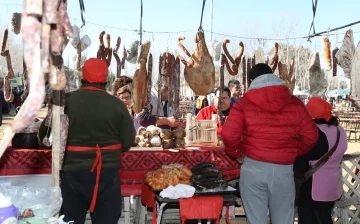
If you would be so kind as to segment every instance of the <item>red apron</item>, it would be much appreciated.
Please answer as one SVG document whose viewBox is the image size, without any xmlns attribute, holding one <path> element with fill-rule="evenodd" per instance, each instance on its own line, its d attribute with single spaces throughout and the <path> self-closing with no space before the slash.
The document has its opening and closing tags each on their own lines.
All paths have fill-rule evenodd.
<svg viewBox="0 0 360 224">
<path fill-rule="evenodd" d="M 103 147 L 100 148 L 98 144 L 94 147 L 73 146 L 68 146 L 67 145 L 66 150 L 71 151 L 75 151 L 79 152 L 83 151 L 96 151 L 96 158 L 92 167 L 90 171 L 94 172 L 96 167 L 96 181 L 93 194 L 92 201 L 90 207 L 90 212 L 93 212 L 96 204 L 97 197 L 99 184 L 100 176 L 102 165 L 102 157 L 101 150 L 118 150 L 122 148 L 121 144 L 116 144 Z M 81 90 L 91 90 L 95 91 L 106 92 L 107 94 L 106 90 L 91 86 L 80 87 Z"/>
</svg>

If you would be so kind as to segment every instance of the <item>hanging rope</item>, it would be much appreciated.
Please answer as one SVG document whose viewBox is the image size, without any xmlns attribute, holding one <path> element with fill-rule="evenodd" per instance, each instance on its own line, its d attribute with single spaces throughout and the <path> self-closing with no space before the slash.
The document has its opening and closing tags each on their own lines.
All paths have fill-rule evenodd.
<svg viewBox="0 0 360 224">
<path fill-rule="evenodd" d="M 199 31 L 203 32 L 202 23 L 203 18 L 203 14 L 205 6 L 206 0 L 203 0 L 203 2 L 201 16 L 200 24 L 198 30 Z"/>
<path fill-rule="evenodd" d="M 82 24 L 81 29 L 84 25 L 85 27 L 85 8 L 83 0 L 79 0 L 81 15 Z"/>
<path fill-rule="evenodd" d="M 309 34 L 308 41 L 311 42 L 310 37 L 310 33 L 312 28 L 313 30 L 313 35 L 316 34 L 315 29 L 315 25 L 314 23 L 316 12 L 318 0 L 315 0 L 315 3 L 314 0 L 312 0 L 312 6 L 313 14 L 313 18 L 310 29 Z"/>
<path fill-rule="evenodd" d="M 140 23 L 140 46 L 142 43 L 142 25 L 143 11 L 143 2 L 144 1 L 140 0 L 141 2 L 141 8 Z"/>
</svg>

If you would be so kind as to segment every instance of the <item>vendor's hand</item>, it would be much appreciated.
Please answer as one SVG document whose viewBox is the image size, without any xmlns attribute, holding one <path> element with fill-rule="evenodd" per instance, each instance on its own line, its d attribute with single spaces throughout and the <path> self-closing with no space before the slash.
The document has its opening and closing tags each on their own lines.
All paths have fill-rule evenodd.
<svg viewBox="0 0 360 224">
<path fill-rule="evenodd" d="M 242 157 L 236 159 L 236 160 L 239 164 L 243 164 L 244 160 L 244 156 L 240 156 Z"/>
<path fill-rule="evenodd" d="M 170 116 L 172 117 L 167 117 L 168 125 L 169 126 L 172 128 L 176 127 L 178 126 L 180 121 L 174 118 L 174 116 Z"/>
</svg>

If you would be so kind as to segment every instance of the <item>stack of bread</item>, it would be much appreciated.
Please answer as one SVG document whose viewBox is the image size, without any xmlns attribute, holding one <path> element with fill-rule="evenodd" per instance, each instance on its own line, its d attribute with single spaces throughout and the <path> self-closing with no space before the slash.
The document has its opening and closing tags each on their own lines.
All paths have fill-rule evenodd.
<svg viewBox="0 0 360 224">
<path fill-rule="evenodd" d="M 145 182 L 151 189 L 156 190 L 162 190 L 170 186 L 175 186 L 178 184 L 182 184 L 191 185 L 190 178 L 191 180 L 192 174 L 191 170 L 185 167 L 165 167 L 152 172 L 150 172 L 145 175 Z"/>
</svg>

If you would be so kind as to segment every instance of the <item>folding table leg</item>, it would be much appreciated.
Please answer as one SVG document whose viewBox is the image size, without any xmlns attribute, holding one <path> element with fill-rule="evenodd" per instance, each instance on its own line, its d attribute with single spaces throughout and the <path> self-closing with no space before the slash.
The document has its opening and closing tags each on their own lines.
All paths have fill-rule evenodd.
<svg viewBox="0 0 360 224">
<path fill-rule="evenodd" d="M 161 224 L 161 221 L 163 213 L 164 207 L 168 204 L 166 203 L 162 203 L 159 207 L 158 205 L 158 201 L 157 203 L 156 201 L 157 205 L 156 207 L 158 208 L 157 215 L 158 213 L 157 220 L 157 224 Z"/>
</svg>

